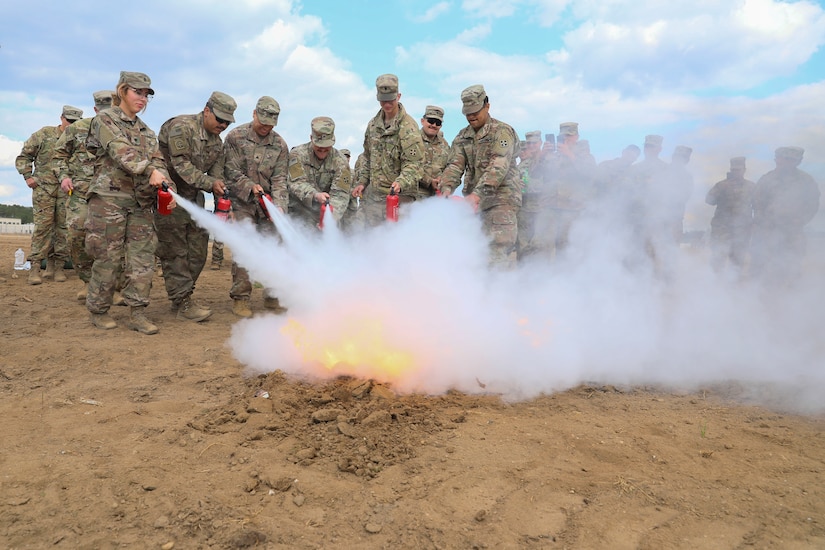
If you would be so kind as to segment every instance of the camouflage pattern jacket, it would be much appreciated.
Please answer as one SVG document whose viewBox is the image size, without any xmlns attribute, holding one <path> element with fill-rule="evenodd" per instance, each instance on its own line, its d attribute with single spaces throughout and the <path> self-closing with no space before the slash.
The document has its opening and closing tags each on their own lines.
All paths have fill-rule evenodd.
<svg viewBox="0 0 825 550">
<path fill-rule="evenodd" d="M 346 211 L 349 204 L 351 188 L 351 171 L 346 158 L 334 147 L 323 161 L 315 156 L 311 143 L 305 143 L 292 149 L 289 154 L 288 187 L 290 195 L 289 200 L 289 212 L 313 223 L 319 219 L 321 205 L 312 200 L 316 192 L 329 192 L 333 215 L 336 221 L 340 220 Z"/>
<path fill-rule="evenodd" d="M 755 183 L 742 177 L 736 178 L 730 176 L 726 179 L 718 182 L 707 192 L 705 203 L 716 207 L 711 223 L 711 228 L 745 228 L 751 226 L 753 219 L 753 196 L 755 189 Z"/>
<path fill-rule="evenodd" d="M 95 169 L 87 195 L 98 194 L 104 196 L 133 197 L 143 209 L 153 209 L 157 201 L 157 190 L 149 184 L 149 177 L 154 169 L 159 169 L 169 182 L 167 169 L 159 149 L 156 134 L 137 117 L 133 120 L 128 119 L 120 107 L 114 106 L 100 112 L 92 119 L 86 145 L 88 152 L 94 156 Z"/>
<path fill-rule="evenodd" d="M 396 181 L 400 184 L 402 193 L 415 193 L 423 173 L 423 145 L 417 124 L 412 117 L 408 115 L 402 104 L 398 103 L 399 111 L 395 118 L 385 127 L 382 110 L 367 124 L 364 141 L 364 167 L 355 185 L 372 186 L 384 194 L 389 194 L 391 184 Z"/>
<path fill-rule="evenodd" d="M 519 140 L 513 128 L 507 124 L 491 117 L 477 132 L 469 125 L 460 131 L 453 141 L 447 166 L 443 172 L 441 184 L 446 193 L 450 193 L 457 188 L 464 176 L 463 195 L 475 194 L 480 197 L 479 209 L 484 210 L 502 204 L 521 206 L 522 199 L 521 184 L 516 158 L 518 154 Z"/>
<path fill-rule="evenodd" d="M 804 226 L 813 219 L 819 209 L 820 193 L 818 185 L 811 175 L 801 170 L 795 168 L 786 172 L 774 170 L 764 175 L 757 181 L 753 203 L 754 213 L 754 224 L 760 228 L 783 230 L 794 232 L 801 231 Z"/>
<path fill-rule="evenodd" d="M 58 182 L 62 182 L 64 178 L 71 178 L 74 189 L 73 193 L 77 193 L 81 197 L 85 197 L 88 191 L 91 180 L 94 174 L 94 156 L 87 151 L 86 142 L 91 128 L 92 116 L 77 121 L 68 126 L 61 135 L 56 144 L 54 155 L 54 171 Z"/>
<path fill-rule="evenodd" d="M 195 115 L 181 115 L 168 120 L 162 126 L 158 136 L 159 146 L 168 167 L 171 176 L 177 187 L 178 194 L 187 199 L 194 201 L 198 199 L 199 191 L 211 192 L 214 181 L 224 179 L 224 161 L 223 144 L 220 137 L 206 132 L 203 125 L 203 112 Z"/>
<path fill-rule="evenodd" d="M 18 172 L 26 179 L 33 175 L 39 185 L 46 186 L 60 184 L 55 179 L 53 160 L 54 150 L 62 131 L 60 126 L 47 126 L 38 130 L 27 139 L 23 146 L 20 154 L 16 158 L 15 165 Z"/>
<path fill-rule="evenodd" d="M 440 130 L 433 138 L 427 136 L 422 129 L 420 133 L 422 140 L 424 149 L 423 164 L 423 175 L 419 183 L 417 194 L 417 198 L 424 198 L 434 195 L 435 191 L 432 187 L 432 179 L 440 176 L 447 163 L 449 158 L 450 148 L 448 143 Z"/>
<path fill-rule="evenodd" d="M 224 146 L 225 158 L 225 181 L 230 191 L 230 195 L 238 199 L 247 206 L 255 205 L 257 200 L 252 191 L 254 185 L 260 185 L 271 198 L 273 203 L 286 213 L 288 204 L 287 175 L 289 152 L 287 144 L 283 137 L 273 130 L 263 139 L 253 130 L 251 122 L 236 127 L 227 135 Z"/>
</svg>

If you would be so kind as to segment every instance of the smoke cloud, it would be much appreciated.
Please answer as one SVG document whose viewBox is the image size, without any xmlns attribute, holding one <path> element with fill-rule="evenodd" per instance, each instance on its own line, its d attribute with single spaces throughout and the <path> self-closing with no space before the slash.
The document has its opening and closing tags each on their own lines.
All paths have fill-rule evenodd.
<svg viewBox="0 0 825 550">
<path fill-rule="evenodd" d="M 430 199 L 402 207 L 400 220 L 354 236 L 344 235 L 331 223 L 321 232 L 296 226 L 274 209 L 271 213 L 282 239 L 262 235 L 249 223 L 226 223 L 181 198 L 176 199 L 198 223 L 231 249 L 233 260 L 248 269 L 251 278 L 271 289 L 290 310 L 285 315 L 259 314 L 234 324 L 229 344 L 235 357 L 253 373 L 281 371 L 312 379 L 352 375 L 388 383 L 395 391 L 440 394 L 452 388 L 467 393 L 500 393 L 505 399 L 520 400 L 586 383 L 625 386 L 653 385 L 679 391 L 721 386 L 741 398 L 796 412 L 815 413 L 825 411 L 823 287 L 811 274 L 792 288 L 770 288 L 715 274 L 708 266 L 706 249 L 682 249 L 669 256 L 666 273 L 633 253 L 631 233 L 605 208 L 583 216 L 573 228 L 569 248 L 552 263 L 536 260 L 508 273 L 487 270 L 487 245 L 478 217 L 462 202 Z"/>
</svg>

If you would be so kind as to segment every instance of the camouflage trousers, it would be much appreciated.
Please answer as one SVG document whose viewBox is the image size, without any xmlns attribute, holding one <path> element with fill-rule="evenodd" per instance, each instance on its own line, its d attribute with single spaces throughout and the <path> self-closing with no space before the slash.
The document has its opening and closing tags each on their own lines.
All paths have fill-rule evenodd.
<svg viewBox="0 0 825 550">
<path fill-rule="evenodd" d="M 66 220 L 68 245 L 73 267 L 80 280 L 86 283 L 90 281 L 93 258 L 87 254 L 85 246 L 86 234 L 85 225 L 88 211 L 87 200 L 78 193 L 73 193 L 68 199 L 66 205 Z"/>
<path fill-rule="evenodd" d="M 274 224 L 259 213 L 257 208 L 252 205 L 246 208 L 239 204 L 233 205 L 234 211 L 234 217 L 235 221 L 249 220 L 255 225 L 258 232 L 270 235 L 277 239 L 277 233 Z M 232 285 L 230 289 L 230 298 L 235 299 L 246 298 L 250 298 L 252 291 L 252 284 L 247 270 L 234 261 L 231 268 L 232 272 Z M 276 297 L 266 288 L 264 292 L 266 297 Z"/>
<path fill-rule="evenodd" d="M 93 313 L 104 313 L 110 308 L 119 277 L 123 272 L 124 280 L 122 295 L 125 303 L 130 306 L 148 306 L 154 271 L 157 241 L 152 211 L 141 208 L 132 197 L 105 197 L 93 193 L 88 202 L 88 212 L 86 224 L 86 251 L 94 260 L 92 266 L 86 301 L 87 309 Z"/>
<path fill-rule="evenodd" d="M 161 261 L 163 276 L 168 297 L 174 304 L 178 304 L 193 293 L 198 279 L 204 267 L 208 255 L 209 241 L 209 233 L 194 222 L 189 213 L 182 208 L 175 208 L 170 215 L 155 214 L 155 220 L 158 236 L 157 256 Z"/>
<path fill-rule="evenodd" d="M 715 271 L 720 271 L 724 270 L 729 262 L 736 269 L 740 271 L 744 268 L 747 256 L 750 239 L 750 227 L 717 227 L 711 229 L 710 243 L 711 253 L 711 265 Z"/>
<path fill-rule="evenodd" d="M 481 212 L 481 216 L 483 231 L 490 238 L 489 249 L 489 263 L 491 267 L 502 269 L 511 269 L 515 267 L 517 258 L 516 247 L 518 231 L 518 215 L 519 207 L 507 204 L 500 204 L 487 209 Z"/>
<path fill-rule="evenodd" d="M 216 240 L 213 240 L 212 249 L 212 253 L 211 260 L 212 264 L 216 264 L 221 265 L 224 259 L 224 243 L 220 242 Z"/>
<path fill-rule="evenodd" d="M 340 224 L 342 230 L 348 233 L 356 233 L 363 229 L 363 220 L 361 220 L 358 214 L 360 210 L 360 200 L 351 197 L 346 211 L 342 217 Z"/>
<path fill-rule="evenodd" d="M 59 262 L 64 262 L 69 259 L 69 253 L 67 241 L 66 216 L 66 204 L 67 194 L 60 191 L 58 184 L 41 184 L 33 189 L 32 196 L 34 231 L 32 235 L 31 252 L 28 258 L 33 263 L 45 259 L 53 259 Z"/>
<path fill-rule="evenodd" d="M 362 227 L 375 227 L 383 223 L 386 218 L 386 205 L 387 193 L 373 186 L 369 186 L 361 200 L 361 204 L 357 216 L 356 223 Z"/>
</svg>

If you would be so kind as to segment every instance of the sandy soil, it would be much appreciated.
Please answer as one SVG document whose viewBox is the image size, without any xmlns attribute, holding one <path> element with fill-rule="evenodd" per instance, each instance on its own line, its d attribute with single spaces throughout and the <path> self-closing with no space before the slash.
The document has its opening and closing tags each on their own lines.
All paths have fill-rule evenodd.
<svg viewBox="0 0 825 550">
<path fill-rule="evenodd" d="M 710 388 L 691 395 L 676 395 L 653 388 L 580 387 L 527 402 L 506 404 L 494 396 L 395 396 L 390 388 L 365 380 L 345 379 L 314 385 L 276 373 L 250 377 L 224 346 L 234 319 L 228 296 L 230 270 L 205 271 L 196 296 L 216 313 L 200 325 L 175 321 L 158 275 L 148 313 L 162 331 L 149 337 L 123 328 L 105 332 L 91 327 L 85 307 L 74 299 L 80 283 L 70 271 L 68 282 L 28 286 L 24 276 L 12 278 L 13 251 L 19 246 L 28 251 L 29 237 L 0 236 L 3 353 L 0 359 L 0 547 L 5 548 L 559 548 L 662 549 L 825 548 L 825 418 L 799 416 L 738 403 L 736 387 Z M 112 308 L 116 321 L 126 319 L 127 308 Z M 260 312 L 263 298 L 256 289 L 252 305 Z M 267 390 L 271 398 L 254 397 L 258 390 Z"/>
</svg>

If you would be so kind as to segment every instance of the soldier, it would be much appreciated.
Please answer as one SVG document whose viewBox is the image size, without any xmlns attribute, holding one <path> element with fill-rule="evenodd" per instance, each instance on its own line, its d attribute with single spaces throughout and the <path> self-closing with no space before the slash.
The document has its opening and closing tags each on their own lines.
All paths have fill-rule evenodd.
<svg viewBox="0 0 825 550">
<path fill-rule="evenodd" d="M 775 152 L 776 168 L 764 175 L 757 181 L 753 200 L 754 222 L 751 246 L 751 275 L 762 278 L 768 283 L 787 283 L 799 276 L 806 249 L 806 240 L 803 230 L 805 225 L 812 220 L 819 208 L 820 193 L 817 183 L 810 174 L 799 169 L 805 150 L 799 147 L 780 147 Z"/>
<path fill-rule="evenodd" d="M 145 317 L 145 309 L 148 304 L 154 271 L 157 240 L 152 212 L 157 202 L 157 189 L 169 178 L 154 132 L 136 115 L 143 111 L 154 93 L 149 77 L 142 73 L 123 71 L 120 76 L 113 100 L 113 107 L 102 111 L 91 121 L 87 145 L 88 152 L 94 156 L 95 170 L 88 189 L 87 252 L 94 258 L 86 301 L 93 325 L 102 329 L 113 329 L 117 324 L 109 315 L 118 274 L 125 256 L 125 286 L 121 294 L 131 309 L 129 328 L 145 334 L 156 334 L 159 328 Z"/>
<path fill-rule="evenodd" d="M 234 120 L 233 114 L 237 106 L 235 100 L 227 94 L 217 91 L 212 93 L 201 113 L 189 115 L 181 115 L 167 120 L 162 126 L 158 135 L 159 145 L 179 195 L 203 207 L 205 201 L 201 191 L 213 193 L 216 199 L 224 195 L 226 188 L 224 181 L 224 152 L 220 135 Z M 155 216 L 159 240 L 157 254 L 161 261 L 166 290 L 178 319 L 199 322 L 208 318 L 212 312 L 196 303 L 192 298 L 197 280 L 206 262 L 208 253 L 209 233 L 204 229 L 199 227 L 184 209 L 176 209 L 170 216 Z"/>
<path fill-rule="evenodd" d="M 640 155 L 641 151 L 638 146 L 631 144 L 623 149 L 620 157 L 603 161 L 598 164 L 596 174 L 594 192 L 599 196 L 610 195 L 616 191 L 616 186 L 625 179 L 630 168 L 636 161 Z"/>
<path fill-rule="evenodd" d="M 94 158 L 87 150 L 86 141 L 89 134 L 92 118 L 88 117 L 77 121 L 68 126 L 58 140 L 54 153 L 55 171 L 62 191 L 67 193 L 66 214 L 67 240 L 73 267 L 84 286 L 77 294 L 77 300 L 85 301 L 93 260 L 87 253 L 85 248 L 87 209 L 87 196 L 90 182 L 94 174 Z M 113 92 L 108 89 L 93 93 L 95 114 L 112 106 Z"/>
<path fill-rule="evenodd" d="M 484 231 L 490 238 L 490 264 L 495 267 L 512 268 L 516 264 L 517 217 L 522 200 L 521 188 L 516 161 L 518 153 L 518 136 L 512 127 L 491 117 L 489 99 L 482 85 L 472 85 L 461 92 L 462 112 L 466 117 L 469 125 L 460 131 L 452 143 L 449 161 L 441 177 L 440 189 L 443 195 L 451 195 L 464 178 L 463 193 L 468 203 L 480 212 Z"/>
<path fill-rule="evenodd" d="M 441 128 L 444 117 L 444 111 L 440 106 L 428 105 L 425 109 L 425 113 L 421 120 L 421 135 L 424 153 L 423 160 L 423 175 L 419 183 L 415 198 L 419 199 L 434 196 L 439 186 L 441 173 L 446 165 L 449 155 L 449 145 L 443 135 Z"/>
<path fill-rule="evenodd" d="M 82 118 L 82 109 L 66 105 L 62 111 L 60 125 L 43 127 L 30 136 L 23 146 L 15 162 L 17 171 L 24 177 L 27 186 L 32 189 L 32 199 L 35 229 L 32 235 L 31 250 L 28 260 L 32 263 L 27 284 L 38 285 L 42 283 L 40 272 L 42 259 L 47 259 L 47 268 L 43 278 L 54 277 L 55 282 L 63 282 L 67 280 L 63 270 L 65 261 L 69 259 L 66 234 L 66 195 L 59 193 L 60 184 L 55 173 L 55 166 L 53 161 L 54 149 L 61 134 L 72 123 Z"/>
<path fill-rule="evenodd" d="M 705 202 L 716 207 L 711 222 L 710 244 L 711 248 L 711 265 L 716 272 L 721 272 L 729 260 L 740 276 L 744 268 L 751 234 L 753 219 L 753 196 L 756 184 L 744 178 L 746 170 L 746 157 L 735 157 L 730 160 L 730 169 L 725 180 L 716 182 L 706 195 Z"/>
<path fill-rule="evenodd" d="M 224 148 L 226 160 L 225 171 L 226 180 L 233 202 L 234 217 L 236 221 L 251 220 L 259 231 L 275 235 L 275 227 L 258 201 L 262 194 L 269 194 L 273 203 L 284 213 L 288 207 L 287 177 L 288 157 L 289 153 L 287 143 L 273 128 L 277 125 L 280 109 L 278 102 L 273 97 L 263 96 L 258 101 L 252 115 L 252 121 L 238 126 L 227 135 Z M 247 270 L 232 261 L 232 285 L 229 296 L 233 301 L 233 313 L 240 317 L 252 317 L 252 312 L 249 304 L 252 286 Z M 270 289 L 264 289 L 264 306 L 278 313 L 287 311 L 280 304 L 278 298 L 270 295 Z"/>
<path fill-rule="evenodd" d="M 542 171 L 538 169 L 543 144 L 540 130 L 526 132 L 523 144 L 519 151 L 519 160 L 518 169 L 523 192 L 522 203 L 518 216 L 517 259 L 522 261 L 538 250 L 538 241 L 534 242 L 535 239 L 541 240 L 541 236 L 536 235 L 536 217 L 542 206 L 541 195 L 544 190 L 542 186 Z"/>
<path fill-rule="evenodd" d="M 399 92 L 398 79 L 394 74 L 383 74 L 376 79 L 377 97 L 381 107 L 379 111 L 368 124 L 365 132 L 363 171 L 356 168 L 357 180 L 351 195 L 356 198 L 363 198 L 359 215 L 365 225 L 372 227 L 380 224 L 386 217 L 386 199 L 392 188 L 396 193 L 408 195 L 416 190 L 423 173 L 423 143 L 416 123 L 399 101 L 401 96 Z"/>
<path fill-rule="evenodd" d="M 332 212 L 326 212 L 325 217 L 331 223 L 340 221 L 349 206 L 351 187 L 351 173 L 348 162 L 333 146 L 335 142 L 334 130 L 336 125 L 330 117 L 316 117 L 311 122 L 311 141 L 293 148 L 289 154 L 289 165 L 287 185 L 290 194 L 289 201 L 289 213 L 310 226 L 318 226 L 321 205 L 328 204 L 332 207 Z"/>
<path fill-rule="evenodd" d="M 211 261 L 210 270 L 220 270 L 224 259 L 224 243 L 218 241 L 213 239 Z"/>
<path fill-rule="evenodd" d="M 662 149 L 663 137 L 659 135 L 646 135 L 643 151 L 643 160 L 632 165 L 628 171 L 625 180 L 621 186 L 622 202 L 620 206 L 624 209 L 626 220 L 632 230 L 632 243 L 642 255 L 653 256 L 653 251 L 649 241 L 649 234 L 650 226 L 647 206 L 649 201 L 648 196 L 653 185 L 658 184 L 662 174 L 668 169 L 668 164 L 659 158 Z"/>
</svg>

